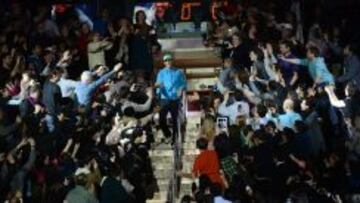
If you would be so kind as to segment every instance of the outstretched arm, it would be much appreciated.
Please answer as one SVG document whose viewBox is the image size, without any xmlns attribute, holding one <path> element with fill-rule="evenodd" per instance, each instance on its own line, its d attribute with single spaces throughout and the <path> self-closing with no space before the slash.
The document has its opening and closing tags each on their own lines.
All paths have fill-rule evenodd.
<svg viewBox="0 0 360 203">
<path fill-rule="evenodd" d="M 280 57 L 279 59 L 284 61 L 290 63 L 294 64 L 299 65 L 307 66 L 308 62 L 308 60 L 307 59 L 291 58 Z"/>
<path fill-rule="evenodd" d="M 113 74 L 119 71 L 122 67 L 122 63 L 119 63 L 115 65 L 113 70 L 100 77 L 100 78 L 91 84 L 90 87 L 91 89 L 95 89 L 106 82 Z"/>
<path fill-rule="evenodd" d="M 332 105 L 333 106 L 339 108 L 344 108 L 346 105 L 344 101 L 343 100 L 339 100 L 335 93 L 334 92 L 333 87 L 327 86 L 326 85 L 325 90 L 327 93 L 329 97 L 330 102 Z"/>
</svg>

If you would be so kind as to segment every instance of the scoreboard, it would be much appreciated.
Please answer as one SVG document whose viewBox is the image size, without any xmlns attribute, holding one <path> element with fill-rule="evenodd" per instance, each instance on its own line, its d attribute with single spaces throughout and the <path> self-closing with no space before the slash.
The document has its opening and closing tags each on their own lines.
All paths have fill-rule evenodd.
<svg viewBox="0 0 360 203">
<path fill-rule="evenodd" d="M 187 21 L 191 20 L 195 12 L 199 9 L 207 9 L 207 12 L 210 13 L 212 19 L 216 19 L 216 10 L 218 6 L 216 2 L 217 1 L 211 0 L 162 0 L 157 0 L 159 1 L 155 1 L 156 11 L 157 9 L 157 15 L 164 15 L 167 9 L 172 8 L 170 7 L 175 7 L 175 8 L 179 14 L 180 20 L 183 21 Z M 227 4 L 227 0 L 222 0 L 222 4 L 223 3 Z"/>
</svg>

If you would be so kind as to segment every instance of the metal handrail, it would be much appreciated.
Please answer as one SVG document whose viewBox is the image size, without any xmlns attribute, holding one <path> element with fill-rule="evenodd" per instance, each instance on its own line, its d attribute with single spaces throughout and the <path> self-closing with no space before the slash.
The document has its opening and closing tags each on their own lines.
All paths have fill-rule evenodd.
<svg viewBox="0 0 360 203">
<path fill-rule="evenodd" d="M 186 104 L 187 106 L 186 97 L 186 92 L 182 97 L 182 102 L 180 103 L 179 112 L 179 117 L 178 115 L 176 126 L 177 124 L 177 132 L 176 137 L 174 145 L 173 158 L 173 171 L 172 176 L 170 180 L 168 198 L 168 202 L 175 203 L 180 191 L 181 181 L 180 183 L 180 178 L 177 173 L 177 172 L 181 170 L 182 164 L 183 144 L 183 140 L 184 136 L 182 128 L 182 124 L 185 124 L 186 120 Z"/>
</svg>

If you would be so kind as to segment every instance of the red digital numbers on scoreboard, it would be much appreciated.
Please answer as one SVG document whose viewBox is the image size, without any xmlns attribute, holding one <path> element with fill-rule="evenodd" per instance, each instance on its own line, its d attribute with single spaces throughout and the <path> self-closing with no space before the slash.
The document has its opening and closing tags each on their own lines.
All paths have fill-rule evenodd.
<svg viewBox="0 0 360 203">
<path fill-rule="evenodd" d="M 188 0 L 184 0 L 181 5 L 180 15 L 180 19 L 183 21 L 187 21 L 191 20 L 193 13 L 192 13 L 194 9 L 200 7 L 202 3 L 201 4 L 201 0 L 192 0 L 194 1 Z M 162 16 L 164 15 L 166 10 L 170 7 L 173 6 L 169 1 L 162 1 L 156 3 L 157 10 L 157 14 L 158 16 Z M 207 8 L 210 10 L 212 19 L 216 20 L 216 10 L 218 7 L 218 5 L 213 1 L 211 4 L 210 8 Z M 227 4 L 227 0 L 223 0 L 224 3 Z"/>
</svg>

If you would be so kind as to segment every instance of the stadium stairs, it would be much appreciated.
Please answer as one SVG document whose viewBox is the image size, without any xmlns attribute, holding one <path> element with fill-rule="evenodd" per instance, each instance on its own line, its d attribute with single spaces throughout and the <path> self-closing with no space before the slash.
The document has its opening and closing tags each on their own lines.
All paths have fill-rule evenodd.
<svg viewBox="0 0 360 203">
<path fill-rule="evenodd" d="M 204 47 L 201 36 L 195 34 L 193 38 L 187 33 L 185 38 L 180 36 L 163 38 L 159 40 L 162 46 L 163 53 L 169 52 L 173 53 L 175 60 L 175 66 L 181 68 L 187 76 L 188 85 L 187 98 L 194 97 L 194 95 L 199 95 L 207 94 L 211 91 L 211 87 L 215 82 L 217 74 L 222 62 L 216 49 Z M 170 202 L 168 196 L 170 180 L 173 173 L 173 151 L 170 144 L 161 143 L 162 135 L 160 130 L 155 133 L 155 143 L 153 148 L 150 152 L 150 154 L 157 183 L 158 192 L 156 192 L 153 199 L 146 201 L 149 203 L 161 203 Z M 197 101 L 193 102 L 187 99 L 186 122 L 184 140 L 182 147 L 183 152 L 182 157 L 182 167 L 184 172 L 191 172 L 193 162 L 198 152 L 195 145 L 196 140 L 199 134 L 200 116 L 199 105 Z M 187 194 L 191 194 L 192 179 L 181 178 L 180 189 L 176 202 L 179 202 L 182 196 Z M 161 57 L 155 61 L 155 68 L 162 68 Z"/>
</svg>

